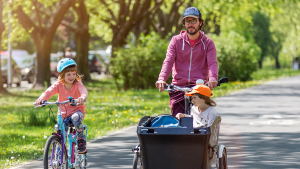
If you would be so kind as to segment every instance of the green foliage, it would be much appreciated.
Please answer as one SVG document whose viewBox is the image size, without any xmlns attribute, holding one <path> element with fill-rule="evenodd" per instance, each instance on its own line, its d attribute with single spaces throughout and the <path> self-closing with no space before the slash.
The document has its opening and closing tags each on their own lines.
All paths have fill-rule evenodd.
<svg viewBox="0 0 300 169">
<path fill-rule="evenodd" d="M 253 16 L 253 23 L 254 27 L 253 28 L 253 33 L 254 39 L 257 45 L 260 47 L 261 51 L 261 56 L 260 61 L 262 61 L 263 57 L 265 57 L 268 53 L 270 49 L 269 49 L 272 43 L 272 36 L 270 30 L 270 18 L 263 14 L 264 13 L 256 12 Z"/>
<path fill-rule="evenodd" d="M 141 89 L 154 87 L 158 77 L 163 61 L 165 57 L 168 44 L 168 42 L 160 37 L 160 36 L 152 32 L 150 35 L 140 37 L 140 43 L 135 46 L 131 46 L 127 49 L 121 49 L 116 52 L 116 57 L 111 60 L 112 65 L 111 67 L 111 72 L 115 78 L 119 82 L 123 81 L 123 87 L 125 90 L 130 88 Z"/>
<path fill-rule="evenodd" d="M 217 51 L 217 55 L 219 67 L 219 77 L 227 76 L 231 81 L 235 81 L 239 80 L 242 81 L 246 81 L 251 79 L 251 75 L 257 68 L 257 60 L 260 54 L 260 50 L 256 44 L 249 42 L 247 42 L 245 38 L 237 33 L 233 31 L 227 34 L 220 34 L 220 36 L 215 35 L 210 37 L 214 40 Z"/>
<path fill-rule="evenodd" d="M 284 9 L 282 12 L 275 15 L 274 18 L 271 23 L 271 31 L 273 34 L 273 38 L 276 46 L 282 45 L 282 48 L 279 53 L 279 60 L 282 67 L 286 68 L 290 68 L 292 62 L 297 56 L 299 61 L 300 59 L 300 49 L 299 45 L 300 41 L 300 35 L 299 37 L 300 28 L 299 24 L 300 16 L 300 10 L 299 12 L 300 5 L 300 1 L 297 1 L 297 3 L 290 3 L 286 2 L 283 6 L 282 8 Z"/>
<path fill-rule="evenodd" d="M 30 109 L 30 111 L 29 116 L 24 114 L 25 113 L 20 113 L 21 122 L 27 126 L 46 126 L 48 117 L 47 114 L 41 114 L 43 115 L 38 114 L 38 111 L 33 109 Z"/>
</svg>

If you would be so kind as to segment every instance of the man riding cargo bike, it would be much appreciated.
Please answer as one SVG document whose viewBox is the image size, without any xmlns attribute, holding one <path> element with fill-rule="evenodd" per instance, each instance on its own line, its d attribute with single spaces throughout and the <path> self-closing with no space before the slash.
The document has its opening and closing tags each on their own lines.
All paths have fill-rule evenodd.
<svg viewBox="0 0 300 169">
<path fill-rule="evenodd" d="M 204 34 L 201 29 L 204 24 L 201 13 L 197 8 L 193 7 L 189 7 L 184 11 L 183 16 L 182 23 L 185 27 L 187 31 L 181 31 L 180 35 L 173 36 L 168 48 L 165 59 L 163 63 L 162 68 L 155 86 L 159 89 L 160 93 L 164 90 L 166 82 L 172 70 L 172 84 L 179 86 L 191 87 L 196 85 L 196 81 L 203 78 L 205 85 L 206 83 L 211 90 L 217 85 L 218 75 L 218 70 L 217 55 L 215 46 L 213 41 Z M 172 111 L 172 115 L 175 116 L 179 113 L 184 113 L 184 92 L 178 91 L 177 92 L 169 93 L 170 97 L 170 106 Z"/>
</svg>

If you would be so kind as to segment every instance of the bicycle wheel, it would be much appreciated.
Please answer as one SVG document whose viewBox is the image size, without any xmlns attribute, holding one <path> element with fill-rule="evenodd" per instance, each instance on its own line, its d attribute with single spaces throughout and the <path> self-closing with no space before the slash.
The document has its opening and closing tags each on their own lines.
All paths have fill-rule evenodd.
<svg viewBox="0 0 300 169">
<path fill-rule="evenodd" d="M 138 154 L 137 151 L 134 155 L 133 162 L 133 169 L 137 169 L 138 158 Z"/>
<path fill-rule="evenodd" d="M 228 168 L 227 161 L 227 153 L 225 148 L 222 153 L 222 158 L 219 159 L 219 169 L 227 169 Z"/>
<path fill-rule="evenodd" d="M 137 151 L 134 155 L 133 164 L 133 169 L 138 169 L 137 167 L 139 166 L 139 169 L 144 169 L 143 168 L 142 165 L 141 158 L 138 154 Z"/>
<path fill-rule="evenodd" d="M 54 135 L 53 135 L 49 137 L 45 145 L 44 152 L 43 161 L 44 165 L 44 169 L 52 168 L 59 169 L 67 169 L 68 167 L 67 155 L 67 151 L 65 149 L 64 152 L 63 162 L 60 166 L 61 156 L 61 151 L 62 149 L 61 140 L 58 136 Z"/>
</svg>

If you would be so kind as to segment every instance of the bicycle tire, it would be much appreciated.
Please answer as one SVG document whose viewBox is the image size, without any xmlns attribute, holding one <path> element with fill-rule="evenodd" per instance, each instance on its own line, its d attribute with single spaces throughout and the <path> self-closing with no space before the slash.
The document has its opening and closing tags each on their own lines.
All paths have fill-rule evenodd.
<svg viewBox="0 0 300 169">
<path fill-rule="evenodd" d="M 133 160 L 133 169 L 138 169 L 138 165 L 139 167 L 139 169 L 143 169 L 142 165 L 141 158 L 138 154 L 139 153 L 135 152 Z"/>
<path fill-rule="evenodd" d="M 227 158 L 227 153 L 225 148 L 222 153 L 222 158 L 219 159 L 219 169 L 228 169 Z"/>
<path fill-rule="evenodd" d="M 59 146 L 61 150 L 62 147 L 61 142 L 61 141 L 60 137 L 56 135 L 53 135 L 48 138 L 46 143 L 45 145 L 43 159 L 44 169 L 48 169 L 49 167 L 49 163 L 51 159 L 52 149 L 54 147 L 56 149 L 55 151 L 55 154 L 57 154 L 57 156 L 55 156 L 53 160 L 60 161 L 61 157 L 60 158 L 60 153 L 57 153 L 56 151 L 58 151 L 60 150 L 55 147 Z M 58 167 L 61 169 L 67 169 L 68 167 L 67 153 L 66 149 L 64 149 L 64 153 L 63 164 L 60 166 Z M 53 165 L 52 167 L 49 168 L 53 168 Z M 56 146 L 53 146 L 54 144 Z M 50 152 L 50 157 L 49 155 Z M 51 151 L 49 151 L 50 149 Z"/>
<path fill-rule="evenodd" d="M 133 162 L 133 169 L 137 169 L 138 158 L 138 154 L 137 151 L 134 155 Z"/>
</svg>

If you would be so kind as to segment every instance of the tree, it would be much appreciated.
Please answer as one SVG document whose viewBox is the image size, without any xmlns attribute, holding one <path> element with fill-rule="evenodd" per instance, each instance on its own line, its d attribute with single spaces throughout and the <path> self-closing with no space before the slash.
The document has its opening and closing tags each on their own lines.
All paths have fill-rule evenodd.
<svg viewBox="0 0 300 169">
<path fill-rule="evenodd" d="M 65 26 L 75 34 L 76 50 L 76 58 L 75 58 L 79 72 L 83 74 L 85 80 L 91 80 L 88 60 L 89 42 L 90 37 L 89 30 L 89 15 L 87 12 L 86 6 L 85 5 L 84 0 L 79 0 L 75 1 L 72 1 L 72 7 L 75 11 L 77 15 L 77 24 L 74 28 L 69 24 L 64 24 L 64 22 L 61 23 Z"/>
<path fill-rule="evenodd" d="M 101 6 L 97 8 L 91 7 L 91 11 L 94 21 L 93 30 L 99 29 L 95 31 L 99 36 L 103 36 L 111 42 L 112 49 L 111 56 L 112 58 L 115 57 L 114 52 L 119 48 L 123 47 L 126 43 L 127 37 L 132 31 L 134 27 L 140 24 L 142 20 L 146 18 L 153 12 L 162 4 L 163 0 L 136 0 L 134 1 L 130 0 L 126 1 L 122 0 L 114 1 L 116 0 L 107 1 L 109 0 L 99 0 Z M 104 23 L 96 24 L 99 22 L 95 21 L 100 19 Z M 120 88 L 117 82 L 116 83 L 117 87 Z M 116 75 L 112 74 L 113 78 Z M 107 35 L 111 33 L 111 36 Z M 102 24 L 105 23 L 105 25 Z"/>
<path fill-rule="evenodd" d="M 272 33 L 273 44 L 272 49 L 272 57 L 275 58 L 275 64 L 276 68 L 279 67 L 286 67 L 291 68 L 291 63 L 294 59 L 298 58 L 299 61 L 300 51 L 299 45 L 300 41 L 299 34 L 300 27 L 299 25 L 300 13 L 299 9 L 300 5 L 300 1 L 295 1 L 289 0 L 291 1 L 285 1 L 282 6 L 282 10 L 277 13 L 272 17 L 270 30 Z"/>
<path fill-rule="evenodd" d="M 261 53 L 259 61 L 259 67 L 262 68 L 262 66 L 263 58 L 268 55 L 269 51 L 270 48 L 268 47 L 272 46 L 272 37 L 270 30 L 270 19 L 265 15 L 259 12 L 256 12 L 253 16 L 253 34 L 256 44 L 260 47 L 261 51 Z"/>
<path fill-rule="evenodd" d="M 151 20 L 151 24 L 155 31 L 160 34 L 162 38 L 166 38 L 166 36 L 170 33 L 174 33 L 172 34 L 178 33 L 180 32 L 182 25 L 182 21 L 181 23 L 182 18 L 182 14 L 179 13 L 179 8 L 184 4 L 186 0 L 176 0 L 172 2 L 174 3 L 166 2 L 164 0 L 164 5 L 161 6 L 166 6 L 171 3 L 171 7 L 169 11 L 164 11 L 161 7 L 156 10 L 156 12 L 151 15 L 150 16 Z M 187 7 L 191 5 L 188 3 L 185 5 Z"/>
<path fill-rule="evenodd" d="M 25 2 L 16 0 L 10 4 L 14 7 L 12 11 L 14 15 L 15 14 L 19 22 L 23 27 L 30 35 L 33 40 L 35 45 L 35 49 L 37 57 L 37 71 L 36 76 L 33 87 L 36 88 L 43 88 L 45 85 L 50 86 L 50 56 L 53 38 L 57 28 L 66 13 L 71 5 L 72 0 L 58 0 L 50 2 L 46 1 L 42 3 L 36 0 L 32 0 L 30 5 L 29 0 Z M 28 10 L 32 8 L 34 10 Z M 29 4 L 28 6 L 25 5 Z"/>
<path fill-rule="evenodd" d="M 130 0 L 126 1 L 122 0 L 115 1 L 111 0 L 112 1 L 104 0 L 98 0 L 103 7 L 104 11 L 99 11 L 101 10 L 95 11 L 98 9 L 92 9 L 91 12 L 98 15 L 99 19 L 105 23 L 109 28 L 112 34 L 111 41 L 112 47 L 112 51 L 115 51 L 115 49 L 122 47 L 126 44 L 126 39 L 129 34 L 135 26 L 140 24 L 142 20 L 146 18 L 153 12 L 162 4 L 163 0 L 136 0 L 134 1 Z M 98 12 L 104 12 L 107 14 L 101 14 Z M 98 24 L 99 29 L 104 30 Z M 108 32 L 102 32 L 103 34 Z"/>
<path fill-rule="evenodd" d="M 4 1 L 0 0 L 0 44 L 1 44 L 2 36 L 2 32 L 3 32 L 5 28 L 4 24 L 2 20 L 3 16 L 2 14 L 3 10 L 3 2 Z M 2 72 L 1 69 L 1 55 L 0 57 L 0 93 L 7 93 L 7 91 L 3 86 Z M 0 46 L 0 52 L 1 50 L 1 45 Z"/>
</svg>

